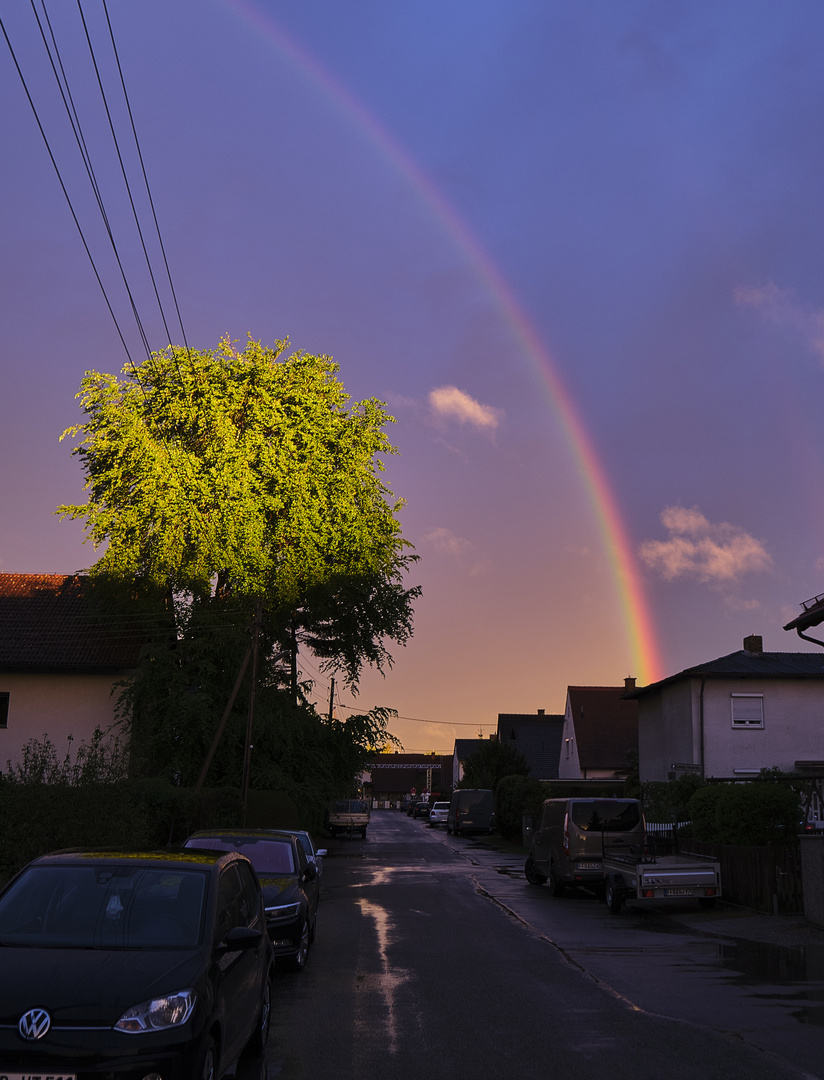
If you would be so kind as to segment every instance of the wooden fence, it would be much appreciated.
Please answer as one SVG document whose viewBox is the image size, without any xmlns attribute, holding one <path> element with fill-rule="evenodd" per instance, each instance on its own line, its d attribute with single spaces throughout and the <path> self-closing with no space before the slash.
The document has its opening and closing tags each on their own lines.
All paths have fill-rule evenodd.
<svg viewBox="0 0 824 1080">
<path fill-rule="evenodd" d="M 722 897 L 734 904 L 772 914 L 803 914 L 803 901 L 801 857 L 797 846 L 769 845 L 762 847 L 728 845 L 681 838 L 679 845 L 682 851 L 716 859 L 721 863 Z"/>
</svg>

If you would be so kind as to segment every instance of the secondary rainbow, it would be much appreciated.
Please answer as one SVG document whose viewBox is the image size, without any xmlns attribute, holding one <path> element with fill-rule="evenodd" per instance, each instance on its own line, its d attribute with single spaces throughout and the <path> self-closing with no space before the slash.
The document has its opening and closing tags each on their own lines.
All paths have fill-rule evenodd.
<svg viewBox="0 0 824 1080">
<path fill-rule="evenodd" d="M 641 686 L 661 677 L 662 668 L 650 612 L 629 539 L 606 475 L 588 433 L 550 355 L 500 272 L 452 207 L 405 150 L 362 104 L 282 28 L 271 15 L 263 13 L 247 0 L 224 0 L 228 7 L 270 41 L 348 120 L 361 130 L 373 147 L 394 169 L 400 172 L 467 260 L 492 297 L 537 374 L 562 427 L 592 508 L 609 565 L 626 631 L 636 677 Z"/>
</svg>

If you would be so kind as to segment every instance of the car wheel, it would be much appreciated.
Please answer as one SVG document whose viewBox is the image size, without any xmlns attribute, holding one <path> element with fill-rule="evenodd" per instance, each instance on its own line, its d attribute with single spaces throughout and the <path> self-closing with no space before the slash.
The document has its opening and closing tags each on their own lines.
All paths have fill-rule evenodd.
<svg viewBox="0 0 824 1080">
<path fill-rule="evenodd" d="M 532 857 L 531 856 L 526 859 L 524 870 L 527 881 L 533 885 L 542 886 L 547 880 L 546 876 L 536 870 Z"/>
<path fill-rule="evenodd" d="M 267 976 L 257 1024 L 246 1047 L 254 1054 L 260 1053 L 264 1050 L 268 1042 L 271 1020 L 272 981 L 271 976 Z"/>
<path fill-rule="evenodd" d="M 623 895 L 616 887 L 612 879 L 606 881 L 605 893 L 606 903 L 609 911 L 617 915 L 621 911 L 624 901 Z"/>
<path fill-rule="evenodd" d="M 211 1037 L 209 1037 L 204 1051 L 202 1063 L 199 1074 L 201 1080 L 215 1080 L 217 1073 L 217 1054 L 215 1040 Z"/>
<path fill-rule="evenodd" d="M 293 971 L 303 971 L 308 958 L 310 947 L 310 930 L 308 921 L 304 921 L 301 929 L 301 933 L 297 951 L 293 957 L 290 965 Z"/>
<path fill-rule="evenodd" d="M 362 839 L 366 840 L 367 831 L 365 828 L 361 830 Z"/>
<path fill-rule="evenodd" d="M 554 897 L 562 897 L 565 892 L 565 883 L 558 878 L 557 871 L 554 862 L 550 862 L 549 875 L 548 879 L 551 893 Z"/>
</svg>

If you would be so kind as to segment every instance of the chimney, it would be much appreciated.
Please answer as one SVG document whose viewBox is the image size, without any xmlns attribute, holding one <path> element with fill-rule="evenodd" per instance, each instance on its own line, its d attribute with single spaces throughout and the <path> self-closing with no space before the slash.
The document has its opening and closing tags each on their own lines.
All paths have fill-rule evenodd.
<svg viewBox="0 0 824 1080">
<path fill-rule="evenodd" d="M 544 716 L 546 711 L 542 708 L 541 708 L 537 710 L 537 715 L 540 716 Z"/>
<path fill-rule="evenodd" d="M 636 688 L 636 677 L 625 677 L 624 681 L 625 689 L 626 691 Z"/>
<path fill-rule="evenodd" d="M 743 639 L 743 647 L 747 652 L 759 654 L 763 652 L 763 645 L 762 636 L 758 635 L 749 635 Z"/>
</svg>

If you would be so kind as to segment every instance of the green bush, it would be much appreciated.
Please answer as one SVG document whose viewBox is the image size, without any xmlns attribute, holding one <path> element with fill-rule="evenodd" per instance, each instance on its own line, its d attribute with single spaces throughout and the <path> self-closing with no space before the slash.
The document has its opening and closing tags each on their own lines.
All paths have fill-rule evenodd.
<svg viewBox="0 0 824 1080">
<path fill-rule="evenodd" d="M 707 784 L 700 788 L 691 796 L 688 806 L 688 814 L 694 838 L 701 841 L 711 841 L 716 839 L 716 809 L 718 801 L 722 796 L 729 785 L 723 784 Z"/>
<path fill-rule="evenodd" d="M 502 777 L 495 790 L 496 827 L 504 838 L 514 842 L 522 838 L 523 814 L 527 813 L 531 817 L 535 817 L 539 811 L 542 802 L 546 795 L 546 788 L 541 782 L 520 774 Z"/>
<path fill-rule="evenodd" d="M 797 833 L 800 813 L 798 795 L 785 785 L 780 783 L 754 783 L 723 785 L 723 792 L 716 804 L 716 840 L 721 843 L 760 846 L 794 840 Z"/>
</svg>

